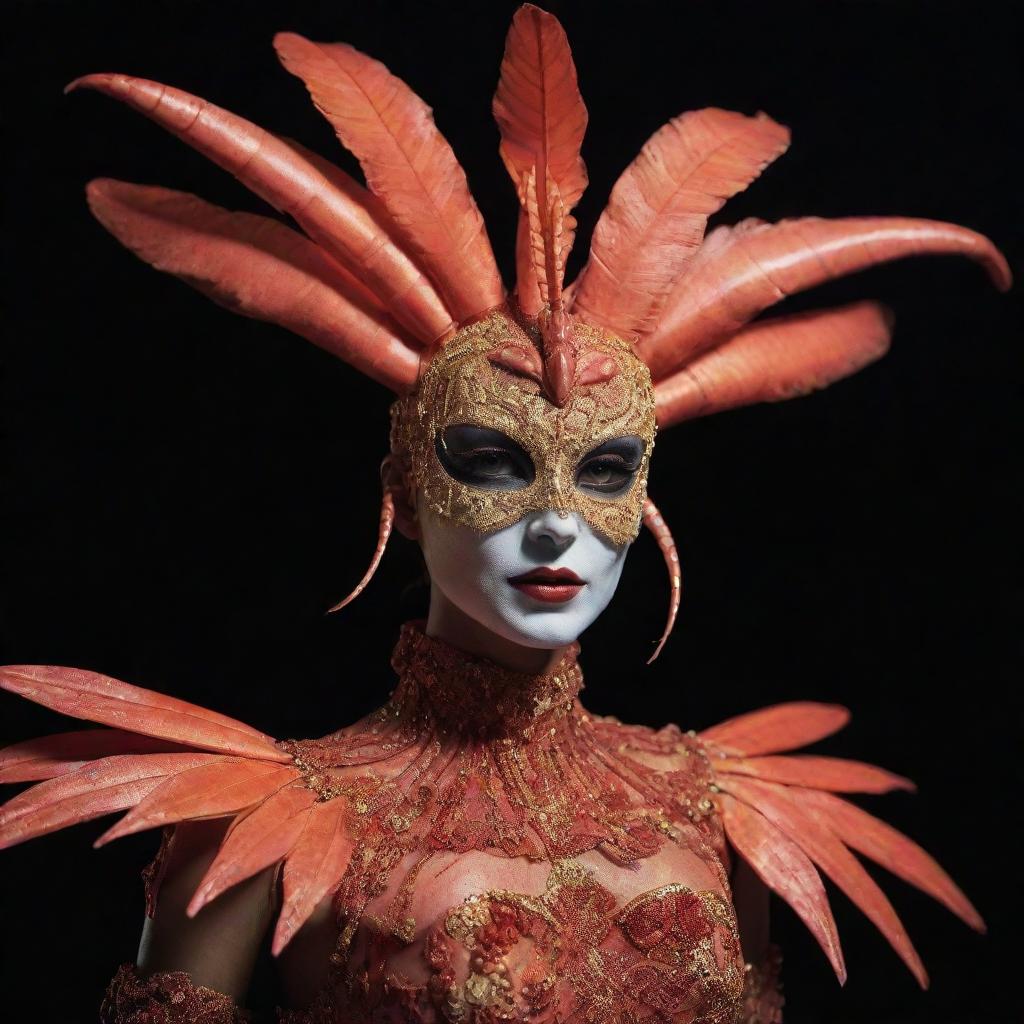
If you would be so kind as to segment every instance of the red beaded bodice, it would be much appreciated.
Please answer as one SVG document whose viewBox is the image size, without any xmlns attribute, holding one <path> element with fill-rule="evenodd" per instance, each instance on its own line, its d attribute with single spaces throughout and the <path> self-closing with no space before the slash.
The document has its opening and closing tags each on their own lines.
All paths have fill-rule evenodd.
<svg viewBox="0 0 1024 1024">
<path fill-rule="evenodd" d="M 730 1022 L 736 1019 L 745 974 L 724 866 L 722 834 L 708 794 L 711 773 L 700 743 L 671 725 L 657 731 L 591 715 L 578 702 L 582 679 L 573 645 L 552 672 L 537 677 L 510 672 L 426 636 L 417 625 L 408 624 L 392 659 L 400 681 L 387 705 L 354 725 L 320 740 L 284 743 L 322 799 L 348 801 L 354 854 L 332 902 L 339 930 L 330 979 L 308 1011 L 281 1011 L 284 1024 L 370 1021 L 624 1021 Z"/>
</svg>

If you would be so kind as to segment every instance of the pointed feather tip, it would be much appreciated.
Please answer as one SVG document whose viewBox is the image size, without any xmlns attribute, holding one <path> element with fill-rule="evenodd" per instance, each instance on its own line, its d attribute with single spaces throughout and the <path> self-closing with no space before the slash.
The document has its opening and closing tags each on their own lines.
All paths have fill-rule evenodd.
<svg viewBox="0 0 1024 1024">
<path fill-rule="evenodd" d="M 110 89 L 118 84 L 126 84 L 128 76 L 116 73 L 92 73 L 78 77 L 67 84 L 62 91 L 64 96 L 81 89 L 92 89 L 99 90 Z"/>
</svg>

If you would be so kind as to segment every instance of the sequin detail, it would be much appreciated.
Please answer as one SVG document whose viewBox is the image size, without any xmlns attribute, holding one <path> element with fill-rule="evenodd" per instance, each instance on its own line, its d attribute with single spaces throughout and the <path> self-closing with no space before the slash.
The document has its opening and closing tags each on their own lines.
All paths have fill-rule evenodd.
<svg viewBox="0 0 1024 1024">
<path fill-rule="evenodd" d="M 135 965 L 126 963 L 121 966 L 110 983 L 100 1009 L 100 1024 L 250 1024 L 252 1018 L 249 1012 L 239 1007 L 231 997 L 208 987 L 194 985 L 188 973 L 183 971 L 155 973 L 144 979 L 140 978 Z"/>
</svg>

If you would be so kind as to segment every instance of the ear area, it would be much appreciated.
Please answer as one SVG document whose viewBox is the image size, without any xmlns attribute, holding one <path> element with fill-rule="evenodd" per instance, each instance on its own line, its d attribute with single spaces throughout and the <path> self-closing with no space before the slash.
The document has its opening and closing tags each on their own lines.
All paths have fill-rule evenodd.
<svg viewBox="0 0 1024 1024">
<path fill-rule="evenodd" d="M 382 487 L 391 493 L 394 504 L 395 525 L 402 535 L 411 541 L 419 541 L 421 537 L 417 514 L 415 489 L 412 483 L 411 469 L 408 465 L 408 458 L 391 453 L 382 460 L 380 471 Z"/>
</svg>

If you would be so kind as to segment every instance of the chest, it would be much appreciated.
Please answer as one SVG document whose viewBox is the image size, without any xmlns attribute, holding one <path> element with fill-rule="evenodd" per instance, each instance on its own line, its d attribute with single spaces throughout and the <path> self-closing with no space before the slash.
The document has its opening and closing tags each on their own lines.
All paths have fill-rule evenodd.
<svg viewBox="0 0 1024 1024">
<path fill-rule="evenodd" d="M 318 992 L 311 1016 L 295 1017 L 290 1024 L 377 1021 L 485 1024 L 514 1020 L 545 1024 L 564 1021 L 619 1022 L 669 1021 L 732 1024 L 742 986 L 743 968 L 732 907 L 719 865 L 684 845 L 668 843 L 656 854 L 630 866 L 617 865 L 595 850 L 551 862 L 502 857 L 478 851 L 456 855 L 443 851 L 397 865 L 386 888 L 366 908 L 346 944 L 345 958 Z M 311 963 L 328 961 L 327 943 L 339 941 L 339 928 L 325 906 L 307 928 L 307 936 L 282 967 L 293 976 L 288 988 L 308 989 L 313 977 L 301 978 Z M 310 946 L 311 937 L 318 935 L 319 957 Z"/>
</svg>

